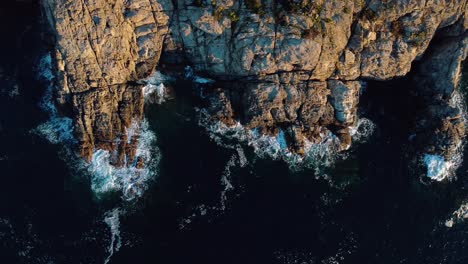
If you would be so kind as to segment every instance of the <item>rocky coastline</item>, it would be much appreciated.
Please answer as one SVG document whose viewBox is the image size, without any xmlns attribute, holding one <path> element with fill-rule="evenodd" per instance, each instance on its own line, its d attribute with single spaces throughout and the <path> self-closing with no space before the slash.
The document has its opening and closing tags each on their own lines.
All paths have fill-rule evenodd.
<svg viewBox="0 0 468 264">
<path fill-rule="evenodd" d="M 143 120 L 144 95 L 138 81 L 149 77 L 157 70 L 180 75 L 185 66 L 190 66 L 196 74 L 224 83 L 223 87 L 217 87 L 217 82 L 209 85 L 206 108 L 213 121 L 219 121 L 229 126 L 239 123 L 247 129 L 257 129 L 262 134 L 275 136 L 283 130 L 289 151 L 303 155 L 305 142 L 320 143 L 328 132 L 339 138 L 341 152 L 347 150 L 352 144 L 351 128 L 356 125 L 361 90 L 368 80 L 388 81 L 412 73 L 413 92 L 422 101 L 422 110 L 417 115 L 412 140 L 420 155 L 435 155 L 448 160 L 456 154 L 465 135 L 465 119 L 461 108 L 453 103 L 458 93 L 462 63 L 468 54 L 468 0 L 434 1 L 412 0 L 367 1 L 251 0 L 240 1 L 226 0 L 209 1 L 205 0 L 42 0 L 43 13 L 48 22 L 54 45 L 52 53 L 57 91 L 55 101 L 62 113 L 73 120 L 74 134 L 79 143 L 78 154 L 89 162 L 95 151 L 101 149 L 112 153 L 111 163 L 119 168 L 137 162 L 139 167 L 145 166 L 135 155 L 138 137 L 127 140 L 128 131 L 135 120 Z"/>
</svg>

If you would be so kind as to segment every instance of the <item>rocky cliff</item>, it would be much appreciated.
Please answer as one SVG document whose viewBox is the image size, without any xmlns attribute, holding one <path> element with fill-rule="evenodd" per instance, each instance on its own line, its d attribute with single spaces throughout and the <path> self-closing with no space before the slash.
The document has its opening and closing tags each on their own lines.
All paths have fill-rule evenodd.
<svg viewBox="0 0 468 264">
<path fill-rule="evenodd" d="M 361 85 L 367 80 L 387 80 L 406 75 L 417 61 L 415 84 L 417 93 L 425 99 L 426 108 L 414 129 L 425 135 L 418 138 L 419 144 L 439 147 L 425 150 L 448 155 L 465 134 L 463 122 L 450 102 L 457 88 L 461 63 L 467 56 L 468 0 L 384 0 L 241 0 L 43 0 L 44 12 L 50 24 L 55 43 L 54 53 L 58 91 L 56 95 L 58 104 L 71 109 L 82 156 L 89 160 L 97 148 L 116 152 L 114 163 L 121 166 L 127 158 L 134 159 L 134 142 L 127 142 L 125 138 L 132 121 L 142 119 L 143 99 L 141 89 L 134 82 L 149 76 L 158 66 L 166 71 L 176 71 L 189 64 L 198 74 L 229 83 L 220 89 L 211 89 L 208 109 L 214 120 L 219 120 L 229 125 L 238 122 L 249 128 L 259 128 L 263 134 L 276 134 L 280 128 L 286 133 L 289 149 L 302 154 L 305 140 L 319 143 L 326 132 L 331 132 L 340 139 L 342 149 L 348 148 L 351 143 L 349 128 L 355 125 Z"/>
</svg>

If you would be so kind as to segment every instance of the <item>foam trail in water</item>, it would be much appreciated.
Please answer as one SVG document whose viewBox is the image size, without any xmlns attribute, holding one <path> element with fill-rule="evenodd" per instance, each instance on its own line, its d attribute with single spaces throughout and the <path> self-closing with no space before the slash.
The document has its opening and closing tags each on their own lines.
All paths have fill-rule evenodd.
<svg viewBox="0 0 468 264">
<path fill-rule="evenodd" d="M 104 264 L 108 263 L 115 252 L 118 252 L 122 245 L 121 239 L 120 228 L 120 221 L 119 219 L 121 212 L 120 208 L 115 208 L 105 213 L 104 222 L 109 228 L 111 235 L 111 240 L 107 250 L 108 251 L 108 255 L 105 259 Z"/>
<path fill-rule="evenodd" d="M 230 181 L 231 173 L 231 168 L 236 166 L 237 157 L 234 154 L 229 160 L 226 165 L 223 173 L 221 179 L 221 183 L 224 188 L 223 189 L 221 193 L 221 210 L 225 210 L 226 206 L 227 196 L 226 197 L 227 192 L 233 190 L 234 188 Z"/>
<path fill-rule="evenodd" d="M 467 202 L 463 204 L 462 204 L 459 209 L 458 209 L 452 213 L 452 217 L 445 222 L 445 225 L 450 228 L 451 227 L 455 224 L 461 222 L 465 219 L 468 219 L 468 202 Z"/>
<path fill-rule="evenodd" d="M 106 193 L 114 191 L 122 191 L 124 200 L 132 200 L 136 198 L 141 197 L 148 186 L 148 182 L 155 174 L 154 170 L 159 160 L 159 151 L 154 145 L 156 140 L 156 136 L 149 128 L 148 122 L 145 118 L 140 125 L 135 121 L 127 131 L 128 135 L 134 136 L 138 133 L 139 138 L 135 160 L 139 159 L 143 161 L 146 166 L 139 168 L 136 162 L 122 167 L 116 167 L 111 164 L 111 154 L 109 151 L 100 149 L 95 151 L 91 161 L 88 166 L 88 170 L 91 176 L 91 189 L 99 196 Z"/>
</svg>

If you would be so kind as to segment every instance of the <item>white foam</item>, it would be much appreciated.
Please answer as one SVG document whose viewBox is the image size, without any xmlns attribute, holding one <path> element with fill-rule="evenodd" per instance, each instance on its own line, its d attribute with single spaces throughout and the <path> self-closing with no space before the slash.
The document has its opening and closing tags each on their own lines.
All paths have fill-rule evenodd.
<svg viewBox="0 0 468 264">
<path fill-rule="evenodd" d="M 445 224 L 447 227 L 451 227 L 455 224 L 461 222 L 465 219 L 468 219 L 468 202 L 463 204 L 462 204 L 459 209 L 458 209 L 452 213 L 452 217 L 445 222 Z"/>
<path fill-rule="evenodd" d="M 40 125 L 33 131 L 45 138 L 52 144 L 69 143 L 74 143 L 75 139 L 73 135 L 73 128 L 72 119 L 65 117 L 53 117 L 46 122 Z"/>
<path fill-rule="evenodd" d="M 224 188 L 223 189 L 221 193 L 221 210 L 226 210 L 227 193 L 228 192 L 234 189 L 234 187 L 231 183 L 231 168 L 235 167 L 236 165 L 237 158 L 234 154 L 229 160 L 226 165 L 223 173 L 221 179 L 221 183 Z"/>
<path fill-rule="evenodd" d="M 120 208 L 115 208 L 105 213 L 104 222 L 109 228 L 111 235 L 111 240 L 107 250 L 108 251 L 108 255 L 105 259 L 104 264 L 108 263 L 115 252 L 118 252 L 122 245 L 121 239 L 120 226 L 120 222 L 119 218 L 121 213 Z"/>
<path fill-rule="evenodd" d="M 245 153 L 241 145 L 239 143 L 236 147 L 236 150 L 238 154 L 239 158 L 239 164 L 241 167 L 245 167 L 248 163 L 247 156 L 246 158 Z"/>
<path fill-rule="evenodd" d="M 446 161 L 445 158 L 439 155 L 425 154 L 423 159 L 427 169 L 427 177 L 437 181 L 440 181 L 446 178 L 449 174 L 451 168 L 453 164 L 450 161 Z"/>
<path fill-rule="evenodd" d="M 152 84 L 148 84 L 143 87 L 143 95 L 146 101 L 153 103 L 161 104 L 161 103 L 165 102 L 168 96 L 166 88 L 164 84 L 162 83 L 161 83 L 156 85 Z"/>
<path fill-rule="evenodd" d="M 138 142 L 135 161 L 133 164 L 126 164 L 122 167 L 116 167 L 111 164 L 111 156 L 115 154 L 105 150 L 100 149 L 96 149 L 89 164 L 83 161 L 76 162 L 69 145 L 77 142 L 73 135 L 73 120 L 67 117 L 61 117 L 53 101 L 54 97 L 53 95 L 55 87 L 53 84 L 54 76 L 52 72 L 52 59 L 49 53 L 41 61 L 39 67 L 39 77 L 49 83 L 39 106 L 50 115 L 50 119 L 32 131 L 44 137 L 54 144 L 64 144 L 67 155 L 67 162 L 81 172 L 82 168 L 90 173 L 92 190 L 99 196 L 109 192 L 122 191 L 122 198 L 126 200 L 132 200 L 141 196 L 147 188 L 149 180 L 153 178 L 159 159 L 159 150 L 154 146 L 156 139 L 155 134 L 150 130 L 147 120 L 138 121 L 134 121 L 130 127 L 126 128 L 127 144 L 138 136 Z M 155 92 L 160 100 L 164 99 L 165 89 L 162 82 L 171 79 L 157 72 L 142 83 L 147 83 L 143 91 L 146 96 Z M 136 161 L 138 157 L 145 164 L 143 168 L 137 168 Z M 154 90 L 150 89 L 154 86 Z"/>
<path fill-rule="evenodd" d="M 427 169 L 427 177 L 437 181 L 441 181 L 445 179 L 451 179 L 456 177 L 455 173 L 457 168 L 462 164 L 463 160 L 463 152 L 465 144 L 465 140 L 461 140 L 455 147 L 455 148 L 452 152 L 453 154 L 447 160 L 440 155 L 434 154 L 424 154 L 422 159 Z M 449 104 L 451 107 L 456 108 L 460 111 L 461 120 L 467 125 L 467 119 L 466 101 L 464 96 L 461 92 L 459 86 L 454 91 L 450 99 Z"/>
<path fill-rule="evenodd" d="M 139 81 L 140 84 L 149 84 L 158 85 L 165 82 L 171 81 L 175 80 L 172 77 L 165 75 L 158 71 L 155 71 L 152 75 L 145 79 Z"/>
<path fill-rule="evenodd" d="M 159 161 L 159 150 L 154 146 L 156 139 L 155 134 L 149 128 L 148 122 L 143 120 L 139 127 L 133 129 L 139 132 L 131 131 L 133 137 L 138 132 L 139 139 L 135 159 L 141 158 L 145 165 L 143 168 L 137 168 L 136 162 L 120 167 L 116 167 L 111 164 L 111 153 L 109 151 L 98 149 L 93 154 L 91 162 L 86 166 L 91 177 L 91 189 L 99 196 L 111 192 L 122 191 L 122 198 L 126 200 L 132 200 L 142 196 L 144 192 L 148 187 L 148 182 L 155 174 L 156 165 Z"/>
<path fill-rule="evenodd" d="M 370 120 L 366 118 L 359 118 L 357 122 L 356 121 L 356 125 L 349 127 L 350 131 L 350 135 L 352 136 L 354 142 L 360 142 L 364 141 L 370 137 L 373 133 L 374 132 L 376 127 L 374 123 Z"/>
<path fill-rule="evenodd" d="M 160 104 L 166 101 L 169 95 L 166 87 L 163 83 L 173 81 L 172 77 L 164 75 L 157 70 L 154 74 L 147 78 L 139 81 L 140 84 L 145 84 L 142 89 L 144 98 L 147 102 Z"/>
<path fill-rule="evenodd" d="M 334 164 L 338 156 L 343 155 L 339 153 L 340 145 L 339 139 L 331 132 L 322 135 L 322 141 L 318 143 L 313 143 L 305 139 L 305 147 L 304 145 L 305 154 L 301 155 L 291 152 L 287 146 L 284 131 L 280 130 L 277 136 L 273 136 L 261 134 L 258 129 L 249 129 L 242 126 L 239 122 L 232 126 L 228 126 L 221 122 L 212 122 L 208 113 L 204 110 L 199 110 L 201 114 L 199 124 L 207 129 L 211 138 L 220 145 L 229 148 L 233 148 L 228 142 L 233 139 L 247 144 L 252 147 L 256 155 L 262 158 L 269 158 L 286 161 L 292 169 L 299 169 L 302 167 L 310 167 L 314 168 L 325 167 L 329 167 Z M 356 141 L 362 141 L 370 135 L 374 130 L 375 126 L 369 119 L 361 119 L 357 124 L 355 128 L 352 128 L 352 134 Z"/>
</svg>

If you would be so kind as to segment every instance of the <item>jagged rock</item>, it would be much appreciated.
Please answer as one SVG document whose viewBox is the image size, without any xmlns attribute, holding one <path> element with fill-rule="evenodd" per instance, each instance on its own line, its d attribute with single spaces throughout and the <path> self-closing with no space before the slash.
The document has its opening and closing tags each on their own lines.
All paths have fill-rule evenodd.
<svg viewBox="0 0 468 264">
<path fill-rule="evenodd" d="M 444 156 L 448 159 L 457 153 L 462 140 L 465 136 L 465 122 L 460 102 L 456 102 L 461 74 L 461 62 L 466 59 L 468 52 L 468 34 L 464 28 L 459 25 L 464 22 L 460 20 L 458 24 L 441 33 L 446 36 L 441 39 L 436 39 L 417 67 L 417 74 L 413 81 L 417 87 L 416 92 L 426 108 L 419 114 L 415 128 L 418 141 L 423 151 Z"/>
<path fill-rule="evenodd" d="M 73 106 L 74 113 L 75 133 L 77 138 L 80 143 L 80 153 L 86 160 L 90 161 L 95 150 L 100 149 L 106 150 L 112 153 L 112 164 L 120 166 L 126 163 L 124 162 L 132 163 L 135 157 L 135 152 L 138 141 L 138 131 L 139 127 L 133 124 L 139 124 L 143 116 L 143 105 L 144 101 L 142 91 L 139 86 L 121 85 L 109 86 L 108 89 L 93 89 L 87 92 L 73 94 L 71 101 Z M 137 130 L 129 133 L 131 129 Z M 129 138 L 130 134 L 136 135 Z"/>
<path fill-rule="evenodd" d="M 84 1 L 66 0 L 43 0 L 43 8 L 56 40 L 54 56 L 58 90 L 57 95 L 59 104 L 71 105 L 75 127 L 75 133 L 80 143 L 79 153 L 89 162 L 94 151 L 98 149 L 108 150 L 113 153 L 112 161 L 114 165 L 120 166 L 134 159 L 138 139 L 134 138 L 127 142 L 126 131 L 131 128 L 133 120 L 140 122 L 142 118 L 143 98 L 140 87 L 130 84 L 151 74 L 159 60 L 164 37 L 168 30 L 168 17 L 160 2 L 167 8 L 170 1 L 140 0 L 88 0 Z"/>
<path fill-rule="evenodd" d="M 60 103 L 72 105 L 76 123 L 76 132 L 82 143 L 82 153 L 86 158 L 94 148 L 115 149 L 111 142 L 123 134 L 129 123 L 116 120 L 114 111 L 120 111 L 116 104 L 129 104 L 124 115 L 141 118 L 140 112 L 134 110 L 141 106 L 141 99 L 135 94 L 131 99 L 113 94 L 111 86 L 125 84 L 148 76 L 158 63 L 162 52 L 161 65 L 167 70 L 180 70 L 182 64 L 189 64 L 197 72 L 218 80 L 236 80 L 235 89 L 219 89 L 212 95 L 209 110 L 214 118 L 231 125 L 239 121 L 250 128 L 260 128 L 265 133 L 276 133 L 280 127 L 287 132 L 291 148 L 301 154 L 304 138 L 319 143 L 323 130 L 330 130 L 340 138 L 344 149 L 349 146 L 351 138 L 347 127 L 355 123 L 360 83 L 368 79 L 385 80 L 408 74 L 415 60 L 421 59 L 436 34 L 450 38 L 458 38 L 458 46 L 443 46 L 421 64 L 421 72 L 432 72 L 433 76 L 420 76 L 431 85 L 420 85 L 448 100 L 455 86 L 459 64 L 463 56 L 453 57 L 462 50 L 466 50 L 467 0 L 428 1 L 418 0 L 365 1 L 253 0 L 240 1 L 170 0 L 43 0 L 44 9 L 56 39 L 55 61 L 59 87 L 58 98 Z M 441 115 L 440 135 L 465 134 L 453 114 Z M 439 66 L 450 58 L 455 58 L 452 64 Z M 451 113 L 445 105 L 438 113 Z M 453 31 L 442 33 L 449 28 L 457 28 L 457 32 Z M 426 105 L 438 105 L 432 100 L 428 100 Z"/>
<path fill-rule="evenodd" d="M 61 90 L 70 93 L 82 92 L 95 88 L 105 88 L 111 85 L 122 84 L 144 78 L 154 70 L 162 50 L 163 39 L 168 30 L 167 26 L 169 17 L 165 13 L 160 3 L 154 0 L 89 0 L 85 1 L 63 0 L 44 0 L 43 4 L 45 12 L 56 37 L 55 56 Z"/>
<path fill-rule="evenodd" d="M 238 121 L 249 129 L 258 129 L 264 134 L 277 135 L 280 129 L 286 130 L 288 144 L 295 153 L 303 153 L 305 139 L 317 143 L 321 141 L 325 130 L 338 131 L 342 134 L 350 132 L 344 128 L 353 124 L 355 117 L 355 109 L 357 96 L 345 97 L 355 86 L 344 91 L 335 91 L 334 95 L 330 95 L 330 90 L 327 86 L 327 82 L 303 82 L 281 83 L 277 77 L 277 82 L 264 82 L 258 83 L 246 82 L 234 84 L 234 86 L 223 89 L 217 89 L 210 98 L 211 106 L 209 110 L 213 119 L 232 126 Z M 328 99 L 329 96 L 341 101 L 346 112 L 349 116 L 349 120 L 342 122 L 335 118 L 335 111 Z M 342 144 L 349 145 L 348 140 Z"/>
</svg>

